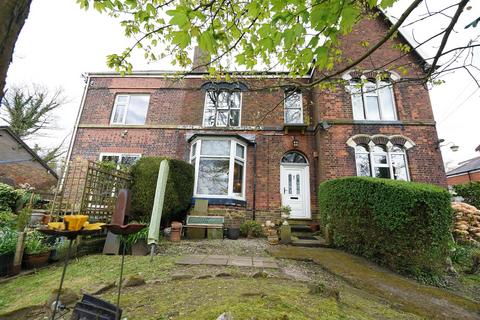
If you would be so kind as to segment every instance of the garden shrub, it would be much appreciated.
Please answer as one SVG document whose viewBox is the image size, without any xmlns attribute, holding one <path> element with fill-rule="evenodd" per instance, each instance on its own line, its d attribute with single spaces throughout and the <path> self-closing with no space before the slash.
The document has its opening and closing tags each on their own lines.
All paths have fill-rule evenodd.
<svg viewBox="0 0 480 320">
<path fill-rule="evenodd" d="M 19 200 L 20 196 L 19 192 L 18 192 L 12 187 L 6 184 L 0 183 L 0 211 L 13 211 L 16 209 L 17 201 Z"/>
<path fill-rule="evenodd" d="M 261 237 L 263 234 L 262 226 L 256 221 L 252 220 L 247 220 L 249 221 L 246 221 L 240 225 L 240 231 L 242 235 L 243 236 L 251 238 L 252 237 Z"/>
<path fill-rule="evenodd" d="M 454 191 L 456 192 L 459 197 L 460 195 L 463 199 L 464 197 L 464 202 L 476 207 L 478 209 L 480 209 L 480 182 L 476 181 L 478 182 L 470 182 L 465 184 L 457 185 L 453 186 Z"/>
<path fill-rule="evenodd" d="M 453 213 L 450 204 L 450 194 L 445 190 L 436 186 L 418 183 L 363 177 L 347 177 L 324 182 L 319 186 L 318 197 L 320 214 L 323 226 L 328 225 L 333 237 L 333 244 L 350 252 L 367 258 L 400 273 L 409 274 L 424 279 L 441 273 L 449 253 Z"/>
<path fill-rule="evenodd" d="M 131 188 L 132 192 L 132 212 L 135 218 L 144 221 L 149 221 L 153 206 L 160 162 L 166 158 L 169 162 L 169 176 L 167 182 L 164 206 L 162 213 L 162 224 L 177 220 L 181 221 L 185 218 L 187 210 L 191 203 L 194 181 L 194 170 L 193 166 L 183 161 L 161 157 L 141 157 L 131 168 L 132 184 Z"/>
<path fill-rule="evenodd" d="M 12 254 L 14 253 L 16 248 L 18 235 L 16 230 L 8 227 L 2 227 L 4 228 L 0 228 L 0 255 Z"/>
</svg>

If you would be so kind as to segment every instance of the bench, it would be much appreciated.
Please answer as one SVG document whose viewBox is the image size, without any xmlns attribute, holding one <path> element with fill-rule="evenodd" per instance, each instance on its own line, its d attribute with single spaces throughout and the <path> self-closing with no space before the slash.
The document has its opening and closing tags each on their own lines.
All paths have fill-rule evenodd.
<svg viewBox="0 0 480 320">
<path fill-rule="evenodd" d="M 185 226 L 187 234 L 187 239 L 202 239 L 206 236 L 210 239 L 223 239 L 224 217 L 222 216 L 209 216 L 191 215 L 187 216 Z"/>
</svg>

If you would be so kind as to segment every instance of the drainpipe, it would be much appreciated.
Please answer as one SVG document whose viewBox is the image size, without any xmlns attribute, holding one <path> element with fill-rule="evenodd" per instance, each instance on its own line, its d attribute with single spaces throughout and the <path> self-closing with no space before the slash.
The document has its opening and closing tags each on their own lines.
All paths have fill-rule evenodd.
<svg viewBox="0 0 480 320">
<path fill-rule="evenodd" d="M 254 145 L 253 164 L 253 195 L 252 214 L 252 219 L 255 220 L 256 220 L 256 170 L 257 150 L 257 144 L 255 140 Z"/>
</svg>

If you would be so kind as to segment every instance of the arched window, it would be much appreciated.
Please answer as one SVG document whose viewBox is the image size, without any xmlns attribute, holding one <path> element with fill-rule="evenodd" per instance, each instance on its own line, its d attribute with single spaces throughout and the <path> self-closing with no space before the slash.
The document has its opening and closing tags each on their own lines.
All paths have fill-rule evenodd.
<svg viewBox="0 0 480 320">
<path fill-rule="evenodd" d="M 389 147 L 386 145 L 374 145 L 369 148 L 367 145 L 360 144 L 355 147 L 355 152 L 357 172 L 357 176 L 371 176 L 379 178 L 383 178 L 399 180 L 409 180 L 407 160 L 405 150 L 402 146 L 396 145 Z"/>
<path fill-rule="evenodd" d="M 282 157 L 281 161 L 282 163 L 293 164 L 293 163 L 298 164 L 307 164 L 307 160 L 306 159 L 301 153 L 293 151 L 289 152 L 288 152 Z"/>
<path fill-rule="evenodd" d="M 353 115 L 354 120 L 395 120 L 397 119 L 396 115 L 393 90 L 391 83 L 387 80 L 378 80 L 372 79 L 364 80 L 357 78 L 350 80 L 349 92 L 350 91 L 352 99 Z"/>
</svg>

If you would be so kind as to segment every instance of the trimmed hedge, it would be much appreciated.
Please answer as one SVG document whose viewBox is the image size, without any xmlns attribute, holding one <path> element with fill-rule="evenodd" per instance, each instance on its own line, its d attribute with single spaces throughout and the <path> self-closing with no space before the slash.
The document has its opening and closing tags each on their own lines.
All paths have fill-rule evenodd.
<svg viewBox="0 0 480 320">
<path fill-rule="evenodd" d="M 450 204 L 450 193 L 439 187 L 425 184 L 366 177 L 347 177 L 328 181 L 320 184 L 318 192 L 319 209 L 323 226 L 328 225 L 333 237 L 333 244 L 350 252 L 364 257 L 400 273 L 413 275 L 420 278 L 438 275 L 443 272 L 443 268 L 449 252 L 453 214 Z"/>
<path fill-rule="evenodd" d="M 459 197 L 460 195 L 463 199 L 464 197 L 464 202 L 465 202 L 476 207 L 480 209 L 480 182 L 469 182 L 469 183 L 458 185 L 453 186 L 454 191 L 456 192 Z"/>
<path fill-rule="evenodd" d="M 166 192 L 162 217 L 162 223 L 166 223 L 176 220 L 182 221 L 186 215 L 186 211 L 190 206 L 192 197 L 194 181 L 194 167 L 184 161 L 162 157 L 141 157 L 131 168 L 132 184 L 131 188 L 132 192 L 132 212 L 135 218 L 144 221 L 149 221 L 153 206 L 160 162 L 166 158 L 169 162 L 169 176 L 167 181 Z"/>
</svg>

